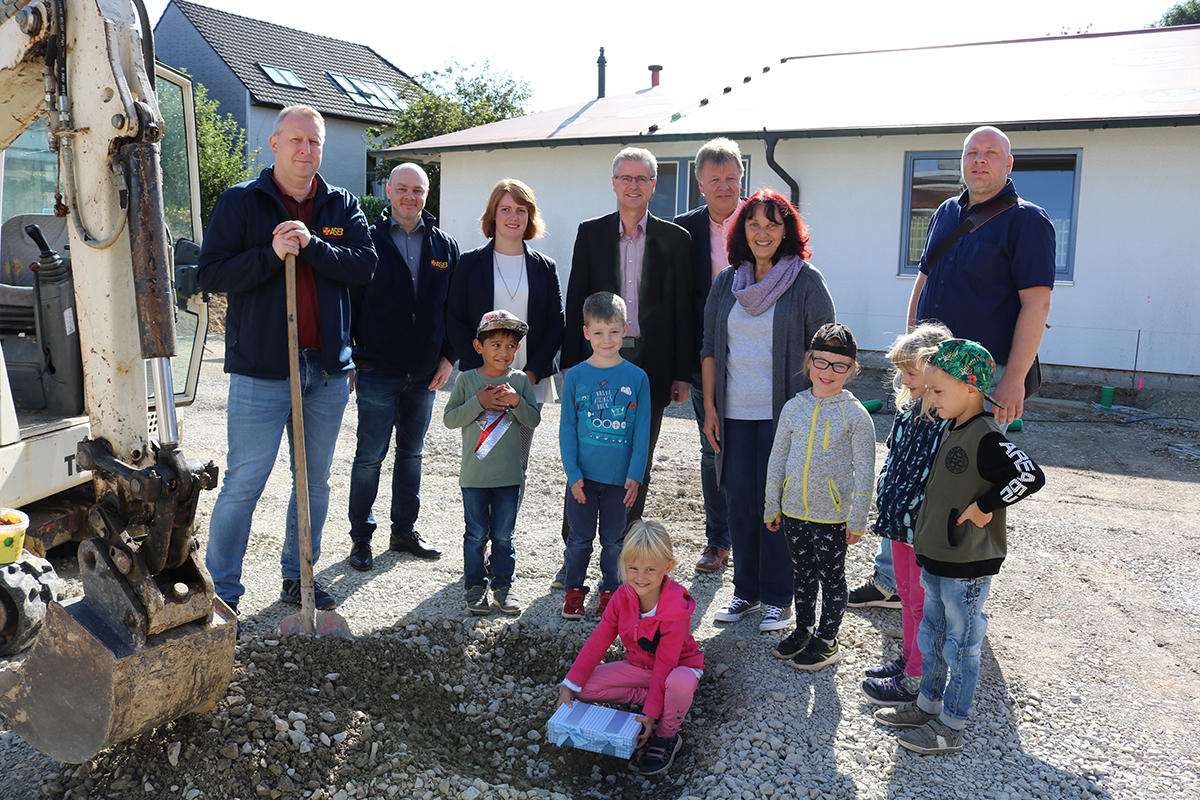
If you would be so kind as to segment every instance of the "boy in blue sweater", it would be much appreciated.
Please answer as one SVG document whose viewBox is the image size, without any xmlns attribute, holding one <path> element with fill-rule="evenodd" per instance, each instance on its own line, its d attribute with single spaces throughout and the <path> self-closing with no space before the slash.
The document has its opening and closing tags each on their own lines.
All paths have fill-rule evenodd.
<svg viewBox="0 0 1200 800">
<path fill-rule="evenodd" d="M 626 307 L 622 297 L 604 291 L 588 297 L 583 304 L 584 336 L 591 346 L 592 356 L 569 370 L 564 379 L 559 438 L 561 455 L 569 486 L 567 517 L 570 529 L 566 550 L 566 583 L 568 590 L 562 613 L 565 619 L 580 619 L 584 616 L 585 580 L 599 523 L 602 582 L 597 617 L 601 615 L 619 585 L 618 560 L 626 528 L 626 510 L 634 504 L 648 458 L 651 415 L 650 389 L 646 372 L 620 356 L 628 326 Z"/>
</svg>

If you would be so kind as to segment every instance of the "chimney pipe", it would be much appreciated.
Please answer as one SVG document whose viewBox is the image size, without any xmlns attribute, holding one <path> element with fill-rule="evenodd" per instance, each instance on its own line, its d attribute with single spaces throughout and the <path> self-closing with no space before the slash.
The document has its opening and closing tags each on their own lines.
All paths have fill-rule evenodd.
<svg viewBox="0 0 1200 800">
<path fill-rule="evenodd" d="M 656 87 L 660 85 L 660 73 L 663 68 L 661 65 L 651 65 L 647 67 L 651 73 L 651 88 Z"/>
<path fill-rule="evenodd" d="M 601 99 L 605 97 L 606 90 L 605 85 L 606 61 L 604 53 L 604 47 L 601 47 L 599 57 L 597 61 L 598 69 L 598 92 L 597 99 Z"/>
</svg>

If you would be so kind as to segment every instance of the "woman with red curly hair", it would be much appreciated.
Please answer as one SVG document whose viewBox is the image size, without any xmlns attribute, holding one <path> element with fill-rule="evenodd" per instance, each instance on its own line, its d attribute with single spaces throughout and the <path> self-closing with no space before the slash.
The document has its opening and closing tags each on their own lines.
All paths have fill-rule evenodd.
<svg viewBox="0 0 1200 800">
<path fill-rule="evenodd" d="M 701 355 L 705 410 L 705 433 L 716 451 L 718 483 L 726 497 L 734 559 L 734 598 L 713 616 L 717 622 L 736 622 L 749 613 L 762 609 L 761 631 L 781 630 L 791 625 L 793 589 L 790 550 L 781 532 L 768 530 L 764 521 L 766 469 L 778 417 L 785 402 L 811 385 L 803 368 L 806 350 L 814 332 L 834 319 L 834 305 L 822 274 L 809 263 L 808 231 L 795 208 L 780 194 L 764 188 L 753 195 L 727 224 L 730 265 L 715 279 L 706 303 Z"/>
</svg>

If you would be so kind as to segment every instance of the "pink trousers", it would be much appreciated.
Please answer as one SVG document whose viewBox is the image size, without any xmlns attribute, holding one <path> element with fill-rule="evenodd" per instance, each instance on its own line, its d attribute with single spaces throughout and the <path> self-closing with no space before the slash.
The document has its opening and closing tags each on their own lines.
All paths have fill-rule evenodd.
<svg viewBox="0 0 1200 800">
<path fill-rule="evenodd" d="M 921 585 L 921 569 L 916 560 L 913 546 L 893 541 L 892 546 L 894 570 L 897 588 L 901 600 L 903 641 L 903 654 L 906 661 L 905 671 L 908 676 L 922 676 L 922 655 L 916 639 L 923 618 L 924 590 Z"/>
<path fill-rule="evenodd" d="M 643 706 L 649 694 L 652 673 L 623 660 L 616 662 L 605 663 L 596 667 L 581 692 L 577 693 L 578 698 L 585 702 L 599 702 L 629 704 Z M 653 735 L 664 738 L 670 738 L 676 735 L 692 702 L 699 680 L 691 668 L 678 666 L 669 673 L 665 683 L 664 707 Z"/>
</svg>

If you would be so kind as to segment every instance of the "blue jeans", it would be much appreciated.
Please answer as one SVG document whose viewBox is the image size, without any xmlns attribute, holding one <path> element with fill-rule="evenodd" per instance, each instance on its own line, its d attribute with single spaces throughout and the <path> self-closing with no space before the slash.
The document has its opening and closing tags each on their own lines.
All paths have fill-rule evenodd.
<svg viewBox="0 0 1200 800">
<path fill-rule="evenodd" d="M 891 542 L 887 537 L 881 536 L 875 559 L 873 579 L 879 589 L 886 594 L 897 595 L 897 585 L 895 576 Z"/>
<path fill-rule="evenodd" d="M 390 516 L 392 536 L 408 536 L 412 534 L 420 509 L 420 487 L 424 441 L 430 422 L 435 393 L 428 389 L 433 373 L 404 378 L 372 371 L 358 371 L 356 385 L 358 414 L 357 445 L 351 472 L 349 503 L 350 536 L 353 542 L 369 542 L 377 526 L 372 507 L 377 495 L 382 463 L 387 454 L 393 429 L 396 443 L 393 472 Z"/>
<path fill-rule="evenodd" d="M 615 591 L 619 586 L 618 561 L 625 534 L 627 509 L 624 504 L 625 487 L 585 479 L 583 485 L 586 503 L 580 504 L 568 490 L 567 497 L 567 513 L 570 530 L 565 552 L 566 588 L 583 588 L 598 526 L 601 549 L 600 565 L 602 574 L 601 591 Z"/>
<path fill-rule="evenodd" d="M 691 383 L 690 394 L 695 417 L 700 431 L 701 451 L 700 469 L 705 510 L 705 528 L 707 545 L 717 547 L 728 551 L 732 549 L 729 531 L 727 502 L 718 485 L 716 474 L 716 454 L 704 433 L 705 415 L 702 384 L 698 375 L 694 375 Z"/>
<path fill-rule="evenodd" d="M 234 374 L 230 381 L 227 416 L 228 458 L 221 489 L 210 519 L 206 563 L 218 595 L 227 602 L 238 602 L 245 591 L 240 579 L 254 511 L 273 468 L 284 432 L 292 452 L 291 391 L 288 380 L 263 379 Z M 306 350 L 301 353 L 300 370 L 313 554 L 314 563 L 319 559 L 322 532 L 329 503 L 329 474 L 348 394 L 348 372 L 324 376 L 320 350 Z M 289 501 L 281 563 L 283 579 L 300 579 L 294 459 L 292 465 L 293 487 Z"/>
<path fill-rule="evenodd" d="M 968 717 L 978 683 L 982 644 L 988 624 L 983 608 L 990 589 L 991 576 L 969 579 L 944 578 L 933 575 L 926 570 L 922 574 L 921 583 L 925 590 L 924 616 L 917 636 L 923 662 L 923 674 L 920 689 L 919 705 L 926 713 L 939 714 L 944 724 L 962 730 Z"/>
<path fill-rule="evenodd" d="M 491 589 L 510 588 L 515 568 L 515 552 L 513 537 L 519 502 L 519 485 L 510 487 L 484 488 L 461 487 L 465 521 L 464 546 L 464 589 L 476 586 L 488 586 L 488 570 L 485 561 L 485 551 L 488 540 L 492 545 L 490 560 L 492 572 Z"/>
<path fill-rule="evenodd" d="M 783 530 L 771 532 L 764 524 L 766 475 L 767 464 L 774 439 L 774 424 L 772 420 L 746 420 L 724 419 L 722 485 L 728 508 L 728 524 L 734 558 L 734 590 L 737 597 L 750 601 L 760 600 L 766 604 L 787 608 L 793 602 L 793 575 L 791 555 Z"/>
</svg>

